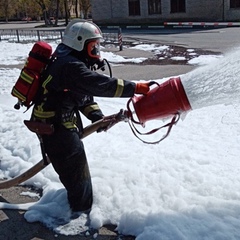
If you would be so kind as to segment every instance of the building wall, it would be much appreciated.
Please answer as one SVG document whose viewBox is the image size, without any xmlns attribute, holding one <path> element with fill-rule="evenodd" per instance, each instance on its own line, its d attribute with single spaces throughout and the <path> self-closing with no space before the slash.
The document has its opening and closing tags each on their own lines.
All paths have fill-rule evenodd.
<svg viewBox="0 0 240 240">
<path fill-rule="evenodd" d="M 225 1 L 224 7 L 225 9 L 224 13 L 224 17 L 222 17 L 226 20 L 234 20 L 239 21 L 240 19 L 240 9 L 230 9 L 230 1 L 228 0 L 229 1 Z"/>
<path fill-rule="evenodd" d="M 230 0 L 186 0 L 186 13 L 171 13 L 170 0 L 161 0 L 161 14 L 149 15 L 148 12 L 148 0 L 140 0 L 140 16 L 129 16 L 128 0 L 91 0 L 92 8 L 92 17 L 94 22 L 102 24 L 103 23 L 113 24 L 130 23 L 136 24 L 137 23 L 153 23 L 158 24 L 167 21 L 229 21 L 240 20 L 240 9 L 230 9 Z"/>
</svg>

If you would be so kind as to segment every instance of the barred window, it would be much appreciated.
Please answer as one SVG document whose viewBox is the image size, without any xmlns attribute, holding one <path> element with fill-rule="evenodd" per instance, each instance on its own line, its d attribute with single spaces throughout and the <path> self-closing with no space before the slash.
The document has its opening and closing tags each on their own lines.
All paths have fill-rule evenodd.
<svg viewBox="0 0 240 240">
<path fill-rule="evenodd" d="M 148 11 L 149 15 L 156 14 L 161 14 L 161 0 L 148 0 Z"/>
<path fill-rule="evenodd" d="M 185 0 L 171 0 L 171 13 L 184 12 L 186 12 L 185 5 Z"/>
<path fill-rule="evenodd" d="M 230 8 L 240 8 L 240 0 L 230 0 Z"/>
<path fill-rule="evenodd" d="M 128 0 L 129 8 L 129 16 L 141 15 L 140 14 L 140 0 Z"/>
</svg>

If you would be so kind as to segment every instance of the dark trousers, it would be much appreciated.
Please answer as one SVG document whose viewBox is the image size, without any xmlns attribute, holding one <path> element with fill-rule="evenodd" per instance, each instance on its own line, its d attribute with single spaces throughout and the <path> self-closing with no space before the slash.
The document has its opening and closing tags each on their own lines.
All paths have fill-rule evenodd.
<svg viewBox="0 0 240 240">
<path fill-rule="evenodd" d="M 78 132 L 69 130 L 64 127 L 65 126 L 61 126 L 56 129 L 52 135 L 48 136 L 43 136 L 43 141 L 45 149 L 55 170 L 58 174 L 61 182 L 62 182 L 66 189 L 68 194 L 68 198 L 70 206 L 73 211 L 83 211 L 91 209 L 93 199 L 92 192 L 92 187 L 91 178 L 83 144 L 79 136 Z"/>
</svg>

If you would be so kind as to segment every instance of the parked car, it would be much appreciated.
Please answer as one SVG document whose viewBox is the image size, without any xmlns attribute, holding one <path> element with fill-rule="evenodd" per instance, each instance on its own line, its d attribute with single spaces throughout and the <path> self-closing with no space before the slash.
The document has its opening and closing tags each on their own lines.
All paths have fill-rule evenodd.
<svg viewBox="0 0 240 240">
<path fill-rule="evenodd" d="M 25 17 L 20 20 L 24 21 L 31 21 L 33 19 L 30 17 Z"/>
</svg>

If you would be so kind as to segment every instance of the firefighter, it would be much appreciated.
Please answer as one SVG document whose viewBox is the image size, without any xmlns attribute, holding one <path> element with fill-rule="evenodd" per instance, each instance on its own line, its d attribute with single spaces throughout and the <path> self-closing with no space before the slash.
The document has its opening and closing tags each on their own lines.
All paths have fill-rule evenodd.
<svg viewBox="0 0 240 240">
<path fill-rule="evenodd" d="M 73 212 L 84 212 L 90 210 L 93 202 L 92 184 L 87 160 L 83 143 L 80 138 L 83 129 L 79 111 L 93 122 L 103 118 L 104 116 L 98 105 L 94 100 L 94 96 L 105 97 L 118 97 L 125 98 L 132 97 L 135 93 L 140 94 L 146 94 L 149 90 L 149 84 L 146 82 L 136 83 L 129 81 L 106 76 L 95 71 L 91 70 L 94 65 L 101 64 L 100 47 L 100 41 L 102 38 L 102 33 L 98 26 L 91 22 L 80 20 L 72 20 L 65 30 L 62 41 L 57 47 L 54 53 L 54 57 L 45 72 L 42 87 L 43 92 L 33 109 L 32 116 L 32 120 L 54 124 L 54 133 L 50 135 L 42 135 L 45 150 L 52 163 L 53 166 L 66 190 L 70 207 Z"/>
</svg>

